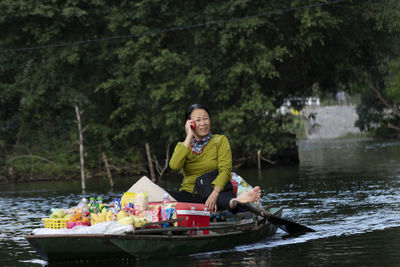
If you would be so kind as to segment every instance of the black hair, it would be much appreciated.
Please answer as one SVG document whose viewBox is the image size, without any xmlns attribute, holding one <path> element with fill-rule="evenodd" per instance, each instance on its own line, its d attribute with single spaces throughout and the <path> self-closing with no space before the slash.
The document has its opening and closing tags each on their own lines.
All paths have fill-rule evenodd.
<svg viewBox="0 0 400 267">
<path fill-rule="evenodd" d="M 206 111 L 209 115 L 210 117 L 210 113 L 208 109 L 205 105 L 201 104 L 194 104 L 190 105 L 186 110 L 185 115 L 185 121 L 189 119 L 191 114 L 194 111 L 192 110 L 198 109 L 202 109 Z"/>
</svg>

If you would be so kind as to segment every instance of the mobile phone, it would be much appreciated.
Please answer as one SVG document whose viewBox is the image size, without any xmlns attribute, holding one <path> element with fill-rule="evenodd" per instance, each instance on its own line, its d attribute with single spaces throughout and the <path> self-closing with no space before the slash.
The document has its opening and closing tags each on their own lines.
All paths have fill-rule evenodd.
<svg viewBox="0 0 400 267">
<path fill-rule="evenodd" d="M 191 129 L 194 130 L 196 128 L 195 121 L 192 121 L 190 125 Z M 188 119 L 187 121 L 189 121 Z"/>
</svg>

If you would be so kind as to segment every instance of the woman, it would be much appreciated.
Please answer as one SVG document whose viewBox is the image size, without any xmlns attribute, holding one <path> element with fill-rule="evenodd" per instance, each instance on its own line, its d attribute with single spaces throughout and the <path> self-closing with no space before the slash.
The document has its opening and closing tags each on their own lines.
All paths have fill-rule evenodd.
<svg viewBox="0 0 400 267">
<path fill-rule="evenodd" d="M 185 115 L 186 123 L 185 125 L 186 137 L 184 141 L 177 144 L 169 164 L 172 169 L 178 171 L 183 169 L 184 178 L 179 192 L 168 191 L 176 200 L 181 202 L 204 203 L 211 211 L 224 210 L 228 210 L 236 212 L 236 203 L 247 203 L 257 201 L 261 198 L 261 189 L 257 186 L 250 191 L 235 197 L 232 186 L 230 182 L 231 177 L 232 159 L 230 146 L 227 138 L 223 135 L 211 134 L 210 128 L 211 124 L 210 119 L 210 115 L 207 107 L 201 104 L 192 104 L 186 111 Z"/>
</svg>

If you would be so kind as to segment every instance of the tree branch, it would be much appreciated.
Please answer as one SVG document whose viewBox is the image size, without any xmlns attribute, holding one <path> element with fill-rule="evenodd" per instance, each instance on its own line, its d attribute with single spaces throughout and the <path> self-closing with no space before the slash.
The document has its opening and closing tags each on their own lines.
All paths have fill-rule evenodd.
<svg viewBox="0 0 400 267">
<path fill-rule="evenodd" d="M 17 156 L 7 161 L 7 165 L 8 164 L 15 160 L 22 158 L 34 158 L 45 161 L 53 165 L 54 166 L 55 166 L 57 165 L 53 162 L 45 158 L 39 156 L 31 155 L 19 155 L 21 156 Z"/>
<path fill-rule="evenodd" d="M 5 177 L 1 175 L 0 174 L 0 178 L 2 178 L 8 185 L 9 182 L 6 177 Z"/>
<path fill-rule="evenodd" d="M 166 170 L 167 170 L 169 163 L 169 154 L 171 143 L 170 141 L 166 146 L 166 153 L 164 166 L 162 168 L 158 161 L 155 155 L 153 153 L 153 157 L 152 161 L 155 163 L 156 169 L 159 175 L 159 179 L 161 179 L 161 178 Z"/>
<path fill-rule="evenodd" d="M 148 141 L 147 143 L 146 141 L 145 145 L 146 153 L 148 162 L 149 170 L 151 177 L 151 179 L 154 183 L 156 179 L 154 172 L 154 168 L 152 162 L 150 148 Z"/>
<path fill-rule="evenodd" d="M 390 128 L 395 130 L 399 132 L 400 132 L 400 127 L 396 126 L 391 123 L 388 123 L 388 128 Z"/>
<path fill-rule="evenodd" d="M 264 157 L 261 157 L 262 160 L 271 164 L 274 165 L 278 162 L 274 161 L 273 161 Z"/>
<path fill-rule="evenodd" d="M 379 99 L 382 104 L 388 108 L 393 111 L 394 114 L 398 117 L 400 117 L 400 112 L 397 106 L 397 105 L 389 103 L 381 94 L 379 90 L 379 85 L 377 82 L 376 85 L 373 85 L 372 82 L 368 81 L 368 83 L 370 87 L 373 91 L 378 99 Z"/>
</svg>

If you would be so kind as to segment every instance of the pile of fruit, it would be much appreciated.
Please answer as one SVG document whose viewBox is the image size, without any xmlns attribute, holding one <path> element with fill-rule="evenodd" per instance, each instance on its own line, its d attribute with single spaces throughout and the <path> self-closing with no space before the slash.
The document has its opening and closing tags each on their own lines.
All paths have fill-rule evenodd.
<svg viewBox="0 0 400 267">
<path fill-rule="evenodd" d="M 84 225 L 88 226 L 90 225 L 90 221 L 88 217 L 86 216 L 82 216 L 82 213 L 80 212 L 75 212 L 74 215 L 70 214 L 71 215 L 69 219 L 66 223 L 66 227 L 70 229 L 78 225 Z"/>
<path fill-rule="evenodd" d="M 50 218 L 56 221 L 65 223 L 66 228 L 70 229 L 78 225 L 84 225 L 86 226 L 95 225 L 99 223 L 112 221 L 116 221 L 124 225 L 132 225 L 135 227 L 141 227 L 147 223 L 146 219 L 142 217 L 134 215 L 124 209 L 118 208 L 112 204 L 106 205 L 96 205 L 95 207 L 93 203 L 88 204 L 87 206 L 84 200 L 83 205 L 79 205 L 68 209 L 52 209 L 52 214 L 51 212 Z M 51 223 L 44 226 L 50 228 L 60 228 L 58 227 L 54 227 Z"/>
<path fill-rule="evenodd" d="M 123 210 L 122 210 L 120 211 L 119 211 L 116 217 L 116 221 L 122 224 L 127 225 L 132 225 L 137 228 L 144 226 L 147 222 L 145 218 L 138 216 L 134 215 L 130 215 Z"/>
<path fill-rule="evenodd" d="M 162 208 L 161 205 L 148 205 L 147 193 L 125 193 L 121 199 L 114 199 L 114 201 L 108 204 L 104 204 L 101 197 L 96 198 L 91 197 L 89 202 L 84 198 L 77 206 L 65 210 L 63 209 L 53 209 L 50 217 L 64 223 L 66 228 L 72 228 L 78 225 L 92 226 L 100 223 L 114 221 L 118 222 L 124 225 L 132 225 L 137 228 L 144 226 L 148 223 L 171 219 L 161 215 Z M 45 225 L 46 228 L 53 228 L 51 224 Z M 54 228 L 60 228 L 59 225 L 54 225 Z M 44 221 L 49 219 L 43 218 Z"/>
<path fill-rule="evenodd" d="M 111 209 L 110 208 L 107 212 L 106 208 L 103 208 L 101 212 L 97 212 L 97 213 L 94 212 L 90 213 L 91 220 L 90 221 L 91 225 L 94 225 L 98 223 L 112 221 L 113 219 L 113 213 Z"/>
</svg>

